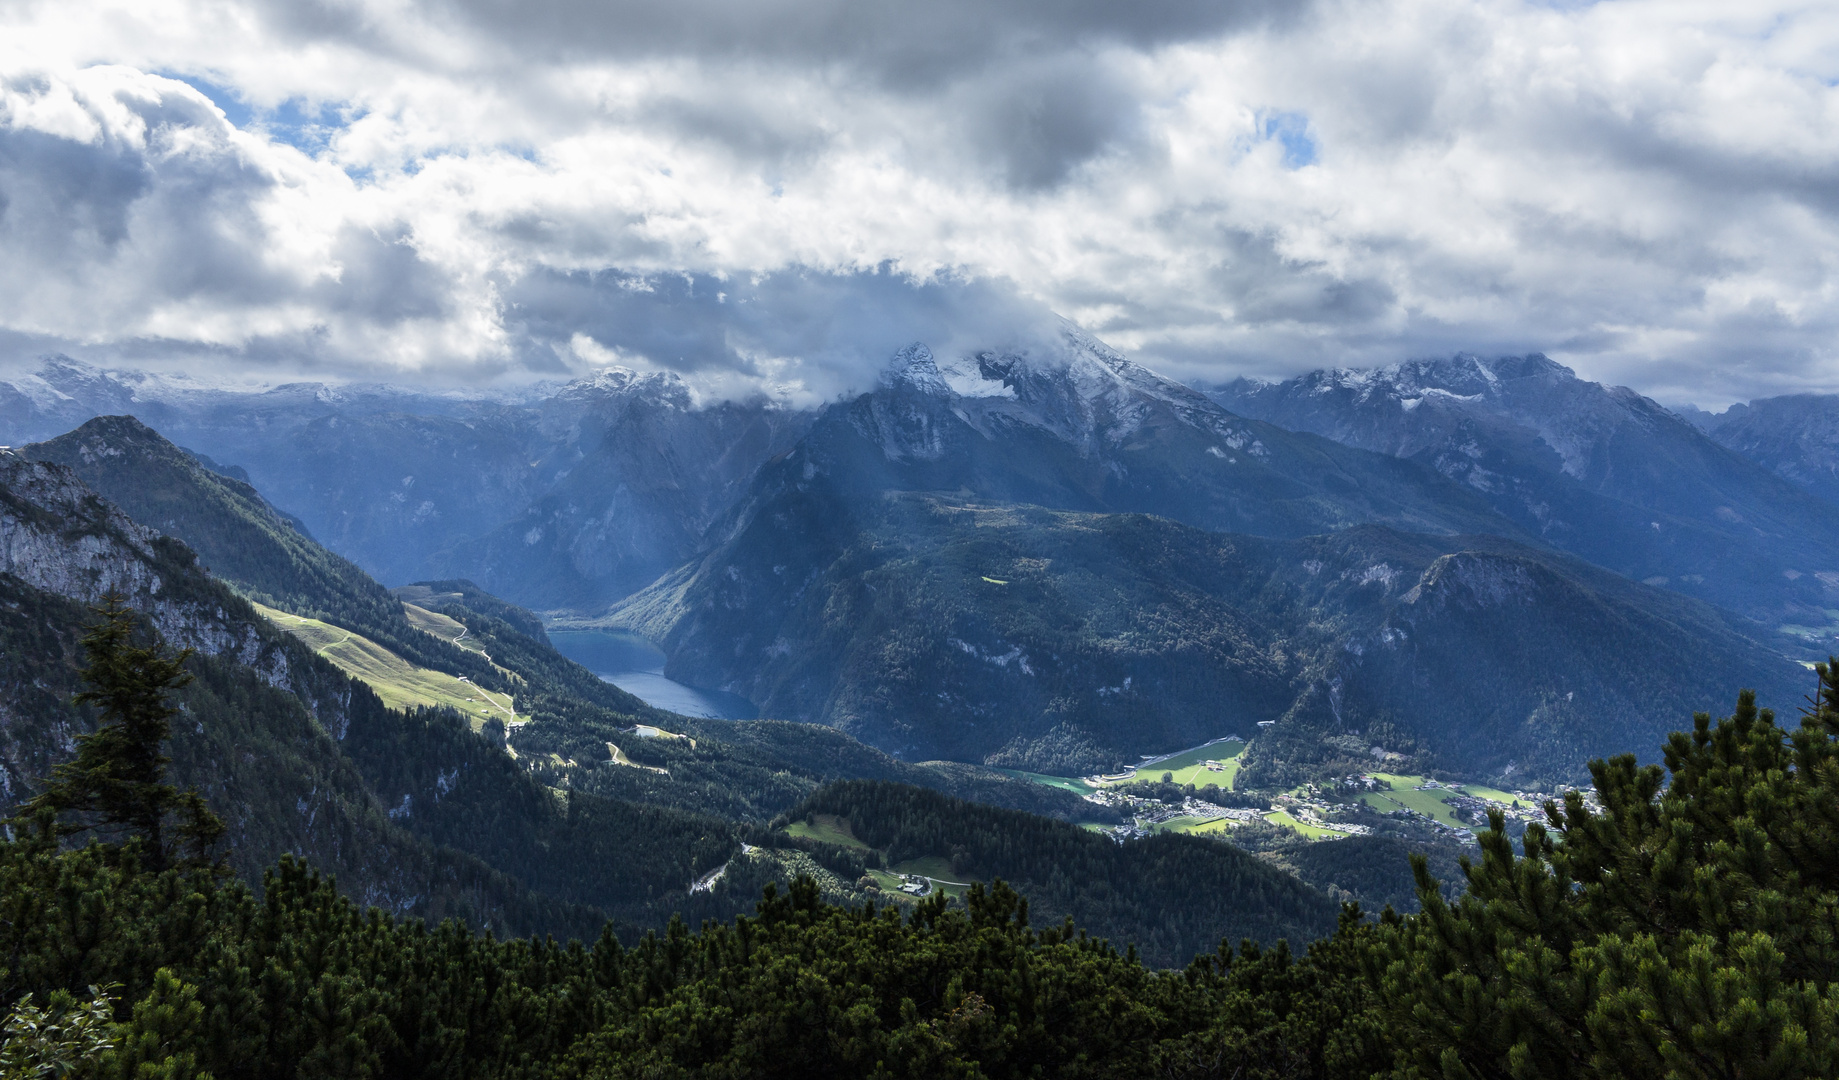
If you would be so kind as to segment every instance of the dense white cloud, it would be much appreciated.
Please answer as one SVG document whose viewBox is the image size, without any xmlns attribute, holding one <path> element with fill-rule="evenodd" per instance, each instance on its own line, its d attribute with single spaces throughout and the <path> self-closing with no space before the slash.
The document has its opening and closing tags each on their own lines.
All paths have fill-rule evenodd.
<svg viewBox="0 0 1839 1080">
<path fill-rule="evenodd" d="M 904 336 L 956 343 L 1030 332 L 1057 310 L 1168 373 L 1196 380 L 1452 352 L 1545 350 L 1591 376 L 1702 404 L 1799 388 L 1839 389 L 1839 10 L 1821 3 L 1626 2 L 1576 6 L 1484 0 L 1318 0 L 1314 3 L 874 2 L 858 0 L 220 2 L 63 3 L 0 4 L 0 340 L 109 356 L 393 378 L 554 371 L 612 358 L 691 371 L 714 391 L 762 386 L 815 395 L 847 389 Z"/>
</svg>

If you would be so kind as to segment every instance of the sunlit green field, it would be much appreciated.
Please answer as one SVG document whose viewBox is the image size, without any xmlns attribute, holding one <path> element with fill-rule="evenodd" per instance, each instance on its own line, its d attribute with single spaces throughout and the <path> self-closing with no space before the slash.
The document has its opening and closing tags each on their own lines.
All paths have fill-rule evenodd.
<svg viewBox="0 0 1839 1080">
<path fill-rule="evenodd" d="M 1338 838 L 1346 834 L 1306 823 L 1282 810 L 1274 810 L 1264 814 L 1265 819 L 1273 824 L 1291 829 L 1311 839 Z"/>
<path fill-rule="evenodd" d="M 1439 822 L 1465 828 L 1479 828 L 1458 820 L 1445 801 L 1459 793 L 1446 789 L 1414 790 L 1426 780 L 1422 776 L 1377 773 L 1371 774 L 1392 784 L 1392 790 L 1362 793 L 1361 800 L 1383 812 L 1404 808 L 1427 814 Z M 1510 807 L 1516 800 L 1512 794 L 1482 785 L 1464 784 L 1462 793 Z"/>
<path fill-rule="evenodd" d="M 1203 787 L 1213 783 L 1226 790 L 1232 789 L 1240 764 L 1240 757 L 1248 744 L 1238 741 L 1228 741 L 1180 753 L 1162 761 L 1133 770 L 1129 776 L 1104 786 L 1142 781 L 1159 782 L 1165 773 L 1172 774 L 1172 782 Z M 1095 790 L 1082 779 L 1054 776 L 1018 770 L 998 769 L 1002 773 L 1033 782 L 1062 789 L 1084 796 Z M 1210 769 L 1203 763 L 1209 759 L 1223 763 L 1218 771 Z"/>
<path fill-rule="evenodd" d="M 1236 826 L 1231 819 L 1219 818 L 1199 823 L 1189 828 L 1187 832 L 1198 834 L 1220 834 L 1229 835 Z"/>
<path fill-rule="evenodd" d="M 486 691 L 460 678 L 414 665 L 365 637 L 324 622 L 294 615 L 256 604 L 257 611 L 277 626 L 289 632 L 351 676 L 369 685 L 388 707 L 399 709 L 448 706 L 467 716 L 476 730 L 493 717 L 507 724 L 529 719 L 514 715 L 510 696 Z"/>
<path fill-rule="evenodd" d="M 1183 815 L 1152 825 L 1149 831 L 1156 832 L 1193 832 L 1200 831 L 1202 827 L 1219 820 L 1189 815 Z"/>
<path fill-rule="evenodd" d="M 431 635 L 448 641 L 465 651 L 491 659 L 480 641 L 468 633 L 465 626 L 448 616 L 405 602 L 403 606 L 405 615 L 412 626 Z M 492 665 L 507 676 L 515 678 L 512 672 L 497 665 L 494 660 Z"/>
<path fill-rule="evenodd" d="M 1179 784 L 1192 784 L 1200 788 L 1213 783 L 1224 789 L 1231 789 L 1239 767 L 1239 758 L 1248 744 L 1238 741 L 1228 741 L 1188 751 L 1134 770 L 1131 779 L 1117 782 L 1160 781 L 1165 772 L 1172 774 L 1172 782 Z M 1223 769 L 1219 771 L 1210 770 L 1204 763 L 1207 759 L 1223 762 Z"/>
<path fill-rule="evenodd" d="M 854 837 L 846 822 L 834 815 L 818 814 L 809 822 L 794 822 L 783 830 L 790 835 L 862 850 L 869 850 L 869 845 Z"/>
<path fill-rule="evenodd" d="M 900 893 L 901 874 L 932 878 L 936 889 L 952 896 L 961 896 L 976 879 L 953 873 L 948 859 L 937 855 L 904 861 L 887 869 L 871 869 L 867 872 L 881 890 L 901 896 L 913 895 Z M 846 821 L 834 815 L 817 814 L 809 821 L 794 822 L 783 830 L 789 835 L 838 845 L 864 851 L 871 850 L 868 845 L 854 836 Z"/>
<path fill-rule="evenodd" d="M 1524 800 L 1519 800 L 1513 794 L 1482 785 L 1466 783 L 1462 785 L 1464 792 L 1474 797 L 1493 802 L 1498 802 L 1505 806 L 1511 806 L 1518 802 L 1524 805 Z"/>
</svg>

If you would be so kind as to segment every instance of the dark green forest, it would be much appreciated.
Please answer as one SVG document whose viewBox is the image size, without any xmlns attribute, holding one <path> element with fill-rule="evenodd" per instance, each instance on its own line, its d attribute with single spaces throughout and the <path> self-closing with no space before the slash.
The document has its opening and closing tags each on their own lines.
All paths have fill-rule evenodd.
<svg viewBox="0 0 1839 1080">
<path fill-rule="evenodd" d="M 1055 925 L 1004 881 L 901 908 L 824 904 L 812 879 L 765 889 L 753 914 L 692 929 L 681 919 L 626 946 L 608 925 L 589 943 L 500 937 L 360 906 L 302 861 L 287 855 L 252 889 L 207 850 L 180 859 L 180 832 L 149 830 L 145 810 L 182 819 L 198 806 L 148 769 L 177 710 L 158 706 L 177 669 L 110 656 L 107 635 L 91 630 L 85 679 L 104 717 L 47 795 L 10 822 L 0 850 L 0 999 L 9 1008 L 0 1060 L 7 1076 L 194 1077 L 1190 1077 L 1601 1078 L 1826 1077 L 1839 1063 L 1839 664 L 1820 666 L 1818 696 L 1797 725 L 1783 726 L 1746 691 L 1726 719 L 1702 715 L 1663 746 L 1664 768 L 1624 756 L 1591 764 L 1601 815 L 1574 792 L 1516 845 L 1496 816 L 1477 861 L 1463 860 L 1466 893 L 1446 901 L 1422 858 L 1414 859 L 1422 914 L 1369 916 L 1347 905 L 1333 933 L 1302 949 L 1221 942 L 1184 965 L 1157 970 L 1067 918 Z M 957 839 L 966 868 L 1024 859 L 984 834 L 943 823 L 949 799 L 885 785 L 838 785 L 810 800 L 810 813 L 852 811 L 851 829 L 895 855 Z M 100 799 L 131 777 L 133 805 Z"/>
</svg>

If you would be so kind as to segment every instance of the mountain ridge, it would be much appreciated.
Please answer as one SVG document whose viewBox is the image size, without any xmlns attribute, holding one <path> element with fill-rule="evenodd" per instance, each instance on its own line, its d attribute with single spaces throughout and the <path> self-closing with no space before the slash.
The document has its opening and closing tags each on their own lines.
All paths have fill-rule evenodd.
<svg viewBox="0 0 1839 1080">
<path fill-rule="evenodd" d="M 901 757 L 946 757 L 1063 775 L 1107 770 L 1142 753 L 1180 749 L 1226 735 L 1260 733 L 1245 774 L 1274 783 L 1338 757 L 1321 740 L 1349 733 L 1374 732 L 1367 744 L 1425 755 L 1424 763 L 1472 774 L 1573 780 L 1589 757 L 1615 751 L 1650 716 L 1716 706 L 1737 685 L 1758 685 L 1779 700 L 1798 695 L 1801 669 L 1743 634 L 1745 624 L 1699 601 L 1630 581 L 1569 557 L 1491 536 L 1426 536 L 1372 524 L 1317 537 L 1269 538 L 1210 532 L 1145 515 L 1081 513 L 923 493 L 877 493 L 870 502 L 841 504 L 815 495 L 782 503 L 707 557 L 619 605 L 610 622 L 654 636 L 668 654 L 667 676 L 748 696 L 771 715 L 828 723 Z M 1602 730 L 1553 702 L 1581 690 L 1603 712 Z M 1634 655 L 1668 674 L 1661 687 L 1646 686 L 1632 668 Z M 1441 698 L 1412 706 L 1432 686 Z"/>
<path fill-rule="evenodd" d="M 1625 574 L 1722 604 L 1769 625 L 1812 619 L 1822 624 L 1839 593 L 1817 575 L 1839 568 L 1839 507 L 1808 498 L 1783 479 L 1704 435 L 1694 425 L 1630 389 L 1589 383 L 1542 354 L 1486 359 L 1471 355 L 1403 363 L 1381 368 L 1322 370 L 1270 385 L 1239 380 L 1211 392 L 1223 404 L 1286 426 L 1423 463 L 1481 494 L 1491 507 L 1546 543 Z"/>
</svg>

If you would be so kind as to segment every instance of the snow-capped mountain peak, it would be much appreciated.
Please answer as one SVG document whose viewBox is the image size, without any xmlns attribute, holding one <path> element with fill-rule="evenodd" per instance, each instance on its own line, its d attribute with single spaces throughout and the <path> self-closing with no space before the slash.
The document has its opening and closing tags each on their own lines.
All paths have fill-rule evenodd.
<svg viewBox="0 0 1839 1080">
<path fill-rule="evenodd" d="M 926 344 L 917 342 L 896 352 L 883 372 L 884 387 L 918 392 L 941 401 L 961 419 L 984 434 L 994 438 L 997 427 L 1021 424 L 1045 430 L 1091 454 L 1130 439 L 1158 411 L 1238 445 L 1245 444 L 1243 425 L 1202 394 L 1149 370 L 1072 324 L 1063 322 L 1059 339 L 1024 351 L 985 351 L 941 361 Z"/>
<path fill-rule="evenodd" d="M 1576 381 L 1575 372 L 1541 354 L 1488 358 L 1464 353 L 1445 358 L 1411 360 L 1375 368 L 1340 368 L 1319 370 L 1292 380 L 1302 392 L 1319 397 L 1344 395 L 1363 405 L 1390 398 L 1413 408 L 1412 402 L 1439 398 L 1478 402 L 1500 402 L 1510 383 L 1523 385 L 1527 382 L 1558 383 Z"/>
</svg>

